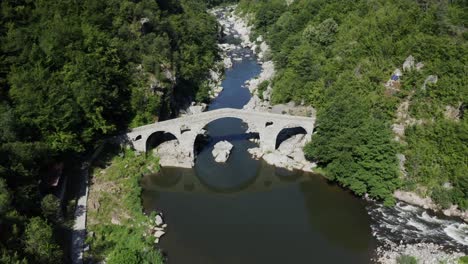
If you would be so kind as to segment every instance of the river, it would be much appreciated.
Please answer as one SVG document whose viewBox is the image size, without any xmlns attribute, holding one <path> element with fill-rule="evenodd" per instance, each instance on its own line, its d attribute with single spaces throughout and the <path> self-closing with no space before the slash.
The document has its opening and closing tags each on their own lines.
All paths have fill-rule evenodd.
<svg viewBox="0 0 468 264">
<path fill-rule="evenodd" d="M 168 256 L 167 264 L 176 264 L 285 263 L 372 263 L 378 242 L 387 239 L 394 241 L 424 241 L 444 243 L 448 246 L 463 250 L 468 237 L 462 223 L 452 219 L 437 218 L 424 210 L 400 203 L 393 209 L 355 197 L 348 191 L 326 181 L 322 176 L 311 173 L 278 169 L 260 160 L 252 159 L 246 150 L 257 145 L 248 140 L 247 127 L 240 119 L 226 118 L 211 122 L 206 128 L 211 139 L 199 151 L 194 169 L 163 168 L 159 174 L 143 177 L 143 204 L 146 212 L 163 211 L 168 233 L 162 238 L 160 247 Z M 244 82 L 258 75 L 261 69 L 250 49 L 237 49 L 234 55 L 243 59 L 234 61 L 232 68 L 227 70 L 222 85 L 224 89 L 210 104 L 209 110 L 228 107 L 241 109 L 248 101 L 251 93 L 243 86 Z M 222 140 L 228 140 L 235 146 L 227 163 L 216 163 L 211 154 L 214 144 Z M 448 226 L 453 226 L 454 237 L 446 234 Z"/>
</svg>

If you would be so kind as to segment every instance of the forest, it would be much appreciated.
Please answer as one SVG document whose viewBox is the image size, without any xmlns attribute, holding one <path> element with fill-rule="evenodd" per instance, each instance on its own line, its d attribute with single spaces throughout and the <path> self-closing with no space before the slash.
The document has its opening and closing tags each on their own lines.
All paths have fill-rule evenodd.
<svg viewBox="0 0 468 264">
<path fill-rule="evenodd" d="M 2 0 L 0 7 L 0 263 L 68 263 L 67 245 L 61 242 L 58 230 L 70 228 L 65 215 L 70 209 L 49 192 L 48 170 L 84 159 L 100 141 L 129 128 L 177 115 L 177 103 L 186 98 L 202 101 L 207 99 L 206 78 L 218 58 L 217 40 L 219 29 L 215 19 L 206 12 L 205 8 L 226 2 L 222 0 L 85 0 L 81 1 L 63 0 Z M 395 201 L 392 194 L 396 189 L 410 190 L 431 198 L 445 208 L 453 204 L 468 209 L 468 124 L 464 114 L 468 98 L 467 69 L 468 59 L 467 2 L 462 0 L 294 0 L 240 0 L 239 9 L 250 17 L 255 30 L 252 40 L 262 34 L 272 49 L 267 57 L 274 61 L 278 72 L 271 84 L 273 88 L 273 104 L 291 101 L 312 105 L 319 110 L 316 133 L 305 151 L 308 158 L 318 163 L 325 176 L 359 195 L 367 194 L 391 206 Z M 406 101 L 410 103 L 408 113 L 415 121 L 408 126 L 402 139 L 397 142 L 391 126 L 396 123 L 399 106 Z M 418 70 L 405 71 L 391 90 L 385 84 L 396 68 L 400 68 L 409 54 L 425 66 Z M 397 153 L 406 155 L 405 172 L 399 170 Z M 425 85 L 428 75 L 437 75 L 437 82 Z M 141 252 L 131 252 L 139 258 Z"/>
<path fill-rule="evenodd" d="M 59 244 L 57 230 L 70 227 L 64 218 L 60 203 L 56 197 L 49 194 L 48 171 L 64 163 L 65 167 L 83 158 L 102 140 L 130 127 L 149 123 L 176 114 L 178 98 L 206 98 L 205 81 L 218 56 L 217 43 L 218 27 L 215 18 L 206 12 L 206 2 L 199 0 L 148 0 L 124 1 L 110 0 L 94 1 L 6 0 L 1 2 L 0 29 L 0 263 L 57 263 L 68 262 L 65 242 Z"/>
<path fill-rule="evenodd" d="M 467 38 L 468 6 L 466 1 L 402 0 L 361 0 L 349 1 L 335 0 L 257 1 L 241 0 L 239 6 L 241 12 L 249 18 L 255 32 L 251 39 L 256 40 L 258 35 L 264 36 L 271 48 L 270 58 L 274 61 L 278 72 L 272 83 L 273 90 L 272 103 L 293 101 L 312 105 L 318 109 L 316 133 L 305 150 L 307 156 L 317 163 L 327 178 L 351 190 L 358 195 L 367 194 L 390 205 L 394 203 L 393 192 L 397 189 L 415 191 L 423 196 L 429 196 L 443 208 L 455 204 L 464 209 L 468 209 L 468 139 L 468 124 L 463 115 L 468 99 L 467 67 L 468 51 Z M 408 114 L 413 122 L 407 126 L 402 140 L 396 142 L 391 126 L 396 122 L 398 107 L 405 101 L 409 102 Z M 402 64 L 410 55 L 423 64 L 422 68 L 403 71 Z M 384 85 L 398 67 L 403 73 L 390 89 Z M 399 169 L 397 152 L 406 156 L 405 171 Z M 437 76 L 438 82 L 426 85 L 425 79 L 431 75 Z"/>
</svg>

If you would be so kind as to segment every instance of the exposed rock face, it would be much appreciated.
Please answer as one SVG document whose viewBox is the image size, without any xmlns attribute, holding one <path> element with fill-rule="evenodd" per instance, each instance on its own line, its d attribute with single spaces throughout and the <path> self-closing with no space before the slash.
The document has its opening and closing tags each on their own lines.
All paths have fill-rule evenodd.
<svg viewBox="0 0 468 264">
<path fill-rule="evenodd" d="M 243 108 L 245 110 L 253 110 L 265 112 L 269 111 L 270 107 L 270 104 L 267 102 L 261 100 L 257 95 L 253 95 L 249 101 Z"/>
<path fill-rule="evenodd" d="M 216 162 L 223 163 L 227 161 L 230 155 L 230 153 L 233 147 L 233 145 L 227 141 L 221 141 L 216 144 L 215 145 L 212 151 L 212 154 L 215 159 Z"/>
<path fill-rule="evenodd" d="M 287 114 L 297 116 L 314 116 L 316 115 L 316 111 L 313 107 L 309 106 L 301 105 L 297 105 L 293 102 L 290 102 L 286 104 L 280 104 L 272 106 L 271 111 L 272 113 L 283 114 Z"/>
<path fill-rule="evenodd" d="M 425 209 L 430 209 L 436 211 L 442 211 L 443 214 L 447 216 L 454 216 L 462 218 L 466 222 L 468 222 L 468 210 L 460 210 L 457 206 L 453 205 L 449 208 L 444 210 L 440 210 L 439 206 L 434 203 L 431 198 L 427 197 L 424 198 L 412 192 L 402 191 L 398 190 L 394 192 L 393 196 L 399 200 L 406 202 L 410 204 L 422 207 Z"/>
</svg>

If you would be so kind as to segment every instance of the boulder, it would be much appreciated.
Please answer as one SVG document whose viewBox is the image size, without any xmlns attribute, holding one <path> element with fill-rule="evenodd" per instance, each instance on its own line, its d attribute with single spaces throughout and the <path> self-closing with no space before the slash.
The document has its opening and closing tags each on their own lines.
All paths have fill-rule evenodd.
<svg viewBox="0 0 468 264">
<path fill-rule="evenodd" d="M 159 231 L 159 230 L 155 232 L 154 235 L 155 238 L 159 239 L 166 233 L 163 231 Z"/>
<path fill-rule="evenodd" d="M 229 157 L 231 151 L 233 147 L 233 145 L 227 141 L 221 141 L 216 144 L 215 145 L 212 151 L 212 154 L 215 159 L 216 162 L 222 162 L 222 163 L 227 161 Z"/>
<path fill-rule="evenodd" d="M 156 226 L 158 226 L 158 227 L 162 225 L 163 225 L 164 222 L 163 221 L 162 216 L 158 214 L 157 216 L 156 214 L 155 221 Z"/>
<path fill-rule="evenodd" d="M 413 56 L 411 55 L 409 56 L 408 56 L 403 64 L 403 70 L 406 71 L 411 71 L 415 66 L 415 60 Z"/>
<path fill-rule="evenodd" d="M 255 148 L 251 148 L 247 150 L 252 156 L 254 159 L 258 159 L 262 157 L 263 155 L 263 153 L 261 149 L 257 147 Z"/>
<path fill-rule="evenodd" d="M 120 225 L 121 223 L 118 217 L 114 215 L 111 217 L 111 223 L 115 225 Z"/>
<path fill-rule="evenodd" d="M 199 114 L 205 111 L 207 107 L 207 105 L 205 103 L 197 104 L 192 103 L 192 105 L 186 109 L 186 115 L 190 115 Z"/>
<path fill-rule="evenodd" d="M 224 63 L 224 67 L 227 69 L 231 68 L 233 65 L 233 64 L 230 58 L 229 57 L 225 57 L 227 58 L 224 58 L 223 63 Z"/>
<path fill-rule="evenodd" d="M 396 68 L 398 69 L 395 69 L 394 73 L 393 71 L 393 76 L 395 76 L 399 78 L 402 76 L 403 76 L 403 75 L 400 69 Z"/>
<path fill-rule="evenodd" d="M 422 69 L 424 66 L 425 65 L 421 62 L 418 62 L 416 65 L 416 70 L 418 71 L 422 70 Z"/>
</svg>

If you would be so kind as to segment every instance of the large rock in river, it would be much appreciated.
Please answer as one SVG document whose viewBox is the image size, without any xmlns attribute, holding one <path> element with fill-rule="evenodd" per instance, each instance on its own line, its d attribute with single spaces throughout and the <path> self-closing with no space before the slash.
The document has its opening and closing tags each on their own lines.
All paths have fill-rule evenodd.
<svg viewBox="0 0 468 264">
<path fill-rule="evenodd" d="M 212 152 L 213 156 L 214 157 L 216 162 L 226 162 L 229 157 L 231 151 L 233 147 L 233 145 L 227 141 L 221 141 L 216 144 L 215 145 Z"/>
</svg>

